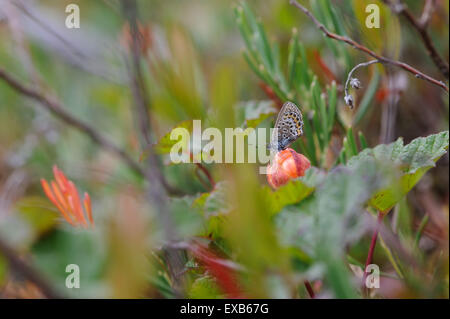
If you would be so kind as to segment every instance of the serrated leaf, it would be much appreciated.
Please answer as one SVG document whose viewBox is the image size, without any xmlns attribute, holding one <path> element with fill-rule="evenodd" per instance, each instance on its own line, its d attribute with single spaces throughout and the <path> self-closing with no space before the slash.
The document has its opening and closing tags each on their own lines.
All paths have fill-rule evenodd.
<svg viewBox="0 0 450 319">
<path fill-rule="evenodd" d="M 403 146 L 403 141 L 400 137 L 396 142 L 387 145 L 383 144 L 379 145 L 372 149 L 366 149 L 348 161 L 348 165 L 352 166 L 364 159 L 373 158 L 379 161 L 385 162 L 389 161 L 401 169 L 402 173 L 398 180 L 388 187 L 380 190 L 371 198 L 369 204 L 378 210 L 384 212 L 388 211 L 415 186 L 420 179 L 430 168 L 435 166 L 435 162 L 443 155 L 445 154 L 449 143 L 449 132 L 445 131 L 440 133 L 431 135 L 427 137 L 421 137 L 417 138 L 407 145 Z"/>
<path fill-rule="evenodd" d="M 208 193 L 203 193 L 193 202 L 192 206 L 201 211 L 202 211 L 203 215 L 208 218 L 212 216 L 228 213 L 232 208 L 230 204 L 227 199 L 228 183 L 222 181 L 217 183 L 213 191 Z"/>
<path fill-rule="evenodd" d="M 310 266 L 307 260 L 311 259 L 315 261 L 314 265 L 318 266 L 322 269 L 321 274 L 332 288 L 336 298 L 356 298 L 355 288 L 351 280 L 351 275 L 347 268 L 345 257 L 345 248 L 349 243 L 359 239 L 364 232 L 362 211 L 373 192 L 383 186 L 387 175 L 383 165 L 377 162 L 372 158 L 365 158 L 351 167 L 341 165 L 332 170 L 326 176 L 322 175 L 309 185 L 315 187 L 314 194 L 303 200 L 297 205 L 284 208 L 275 218 L 280 240 L 283 245 L 301 252 L 302 259 L 297 260 L 298 266 L 306 271 Z"/>
<path fill-rule="evenodd" d="M 192 204 L 192 207 L 202 214 L 205 218 L 206 228 L 203 234 L 206 235 L 216 237 L 222 235 L 222 227 L 226 216 L 233 208 L 232 204 L 229 202 L 228 198 L 229 186 L 227 182 L 222 181 L 217 183 L 213 191 L 201 194 Z"/>
<path fill-rule="evenodd" d="M 313 244 L 315 258 L 324 263 L 326 280 L 333 289 L 336 298 L 355 298 L 355 288 L 352 283 L 350 274 L 345 261 L 345 248 L 348 244 L 357 240 L 364 232 L 362 213 L 367 202 L 374 191 L 383 187 L 389 179 L 389 173 L 384 165 L 371 158 L 365 158 L 351 166 L 338 166 L 330 172 L 323 183 L 316 189 L 313 199 L 308 205 L 309 214 L 315 217 L 312 229 L 314 236 Z"/>
</svg>

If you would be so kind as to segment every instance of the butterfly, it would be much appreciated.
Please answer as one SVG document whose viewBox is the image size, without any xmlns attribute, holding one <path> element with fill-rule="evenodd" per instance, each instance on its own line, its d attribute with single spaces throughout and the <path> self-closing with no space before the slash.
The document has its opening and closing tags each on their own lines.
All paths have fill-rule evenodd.
<svg viewBox="0 0 450 319">
<path fill-rule="evenodd" d="M 279 113 L 274 127 L 275 129 L 272 134 L 271 141 L 267 146 L 267 148 L 276 152 L 281 151 L 285 149 L 296 140 L 303 134 L 303 118 L 301 112 L 297 106 L 293 103 L 288 101 L 284 103 Z"/>
</svg>

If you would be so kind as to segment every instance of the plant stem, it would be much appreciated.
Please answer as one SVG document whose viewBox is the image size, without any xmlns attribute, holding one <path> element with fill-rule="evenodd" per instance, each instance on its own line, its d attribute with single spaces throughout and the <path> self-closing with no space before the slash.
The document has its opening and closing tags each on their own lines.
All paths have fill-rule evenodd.
<svg viewBox="0 0 450 319">
<path fill-rule="evenodd" d="M 313 300 L 315 298 L 315 294 L 311 284 L 307 279 L 306 281 L 305 279 L 304 284 L 309 295 Z"/>
<path fill-rule="evenodd" d="M 131 90 L 134 103 L 133 111 L 138 121 L 140 131 L 141 143 L 143 148 L 152 144 L 153 133 L 151 125 L 149 108 L 151 108 L 148 90 L 146 88 L 141 67 L 141 42 L 139 41 L 138 16 L 137 0 L 121 0 L 123 14 L 129 24 L 132 41 L 130 56 L 126 58 L 128 69 Z M 158 214 L 159 221 L 163 228 L 166 242 L 178 240 L 178 236 L 172 214 L 168 204 L 168 195 L 167 191 L 164 187 L 164 176 L 161 171 L 160 161 L 153 148 L 150 147 L 143 172 L 149 184 L 147 188 L 147 195 L 151 204 L 155 206 Z M 184 268 L 185 262 L 183 252 L 173 248 L 167 247 L 164 251 L 164 257 L 167 264 L 172 282 L 172 287 L 175 293 L 176 297 L 181 298 L 184 293 L 184 278 L 176 275 L 181 273 Z"/>
<path fill-rule="evenodd" d="M 380 61 L 380 63 L 393 65 L 413 74 L 417 78 L 427 81 L 442 88 L 448 93 L 449 90 L 445 83 L 425 74 L 417 69 L 408 64 L 403 62 L 390 59 L 384 56 L 379 55 L 373 51 L 361 44 L 348 37 L 339 35 L 331 32 L 307 9 L 296 1 L 294 0 L 290 0 L 290 4 L 298 8 L 311 19 L 318 29 L 319 29 L 329 38 L 337 40 L 345 43 L 351 46 L 355 49 L 365 53 Z"/>
<path fill-rule="evenodd" d="M 429 220 L 429 216 L 430 215 L 426 214 L 421 221 L 421 222 L 418 228 L 415 238 L 414 244 L 414 248 L 417 248 L 422 234 L 424 229 L 426 226 Z"/>
<path fill-rule="evenodd" d="M 23 84 L 13 76 L 5 71 L 4 69 L 0 68 L 0 78 L 12 88 L 21 94 L 37 102 L 39 105 L 70 126 L 80 131 L 86 135 L 95 143 L 101 147 L 106 151 L 114 155 L 128 166 L 132 170 L 141 176 L 145 176 L 144 169 L 131 157 L 127 154 L 126 150 L 121 148 L 114 143 L 105 135 L 89 124 L 71 114 L 56 98 L 48 96 L 31 87 Z M 163 186 L 169 194 L 181 194 L 178 190 L 174 189 L 164 180 L 162 180 Z"/>
<path fill-rule="evenodd" d="M 423 12 L 420 19 L 416 19 L 406 5 L 401 1 L 399 1 L 395 4 L 387 0 L 382 1 L 387 4 L 393 12 L 403 16 L 408 22 L 418 33 L 426 49 L 428 54 L 436 66 L 439 70 L 445 77 L 445 78 L 449 79 L 449 66 L 447 62 L 442 58 L 435 47 L 427 30 L 428 23 L 434 10 L 435 4 L 435 0 L 427 0 L 424 7 Z"/>
<path fill-rule="evenodd" d="M 4 240 L 0 238 L 0 252 L 5 258 L 8 263 L 11 270 L 19 274 L 29 281 L 36 285 L 45 297 L 51 299 L 59 299 L 64 298 L 60 293 L 56 291 L 50 283 L 45 279 L 41 273 L 37 271 L 34 267 L 29 264 L 25 262 L 18 256 L 17 252 L 12 249 Z"/>
<path fill-rule="evenodd" d="M 401 269 L 399 264 L 396 260 L 396 258 L 393 253 L 385 243 L 381 234 L 379 234 L 379 241 L 381 246 L 384 250 L 388 259 L 391 263 L 394 268 L 400 279 L 403 279 L 404 277 L 403 272 Z M 382 272 L 379 273 L 382 274 Z"/>
<path fill-rule="evenodd" d="M 366 284 L 367 274 L 368 276 L 367 268 L 372 262 L 376 244 L 378 236 L 380 226 L 382 222 L 382 220 L 384 216 L 383 212 L 379 211 L 378 213 L 377 222 L 374 232 L 372 236 L 371 243 L 370 245 L 368 254 L 365 265 L 363 279 L 363 286 L 366 291 Z"/>
<path fill-rule="evenodd" d="M 212 190 L 214 189 L 216 184 L 211 174 L 205 166 L 200 163 L 196 163 L 197 168 L 202 171 L 207 178 L 211 186 Z"/>
</svg>

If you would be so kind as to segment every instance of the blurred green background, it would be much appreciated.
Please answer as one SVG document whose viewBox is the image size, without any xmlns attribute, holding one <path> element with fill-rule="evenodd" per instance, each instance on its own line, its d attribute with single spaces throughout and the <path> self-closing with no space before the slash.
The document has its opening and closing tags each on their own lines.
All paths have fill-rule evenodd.
<svg viewBox="0 0 450 319">
<path fill-rule="evenodd" d="M 160 207 L 148 199 L 147 188 L 160 185 L 144 179 L 110 153 L 27 98 L 0 81 L 0 236 L 26 261 L 32 264 L 61 295 L 78 298 L 224 298 L 239 290 L 239 296 L 275 298 L 308 298 L 303 281 L 310 281 L 317 295 L 326 298 L 351 298 L 365 296 L 359 286 L 370 241 L 370 223 L 380 206 L 367 204 L 378 190 L 387 188 L 408 173 L 414 181 L 395 198 L 383 223 L 389 235 L 378 241 L 373 260 L 381 269 L 381 287 L 368 295 L 374 298 L 448 298 L 448 137 L 440 134 L 439 145 L 425 139 L 420 159 L 407 152 L 395 163 L 393 150 L 378 149 L 371 162 L 350 159 L 364 149 L 394 142 L 401 136 L 405 145 L 418 138 L 448 130 L 449 102 L 448 93 L 397 68 L 377 65 L 355 71 L 364 88 L 352 91 L 357 105 L 352 111 L 344 103 L 343 86 L 351 67 L 370 58 L 342 43 L 327 39 L 304 14 L 283 0 L 237 2 L 204 0 L 178 1 L 141 0 L 136 2 L 142 39 L 141 64 L 154 143 L 158 143 L 171 129 L 188 120 L 202 119 L 202 127 L 272 127 L 280 102 L 294 100 L 303 112 L 306 134 L 291 146 L 308 157 L 314 168 L 303 178 L 279 190 L 270 190 L 264 175 L 258 174 L 258 164 L 204 164 L 216 184 L 213 190 L 202 170 L 195 164 L 170 164 L 167 149 L 160 142 L 161 171 L 169 184 L 181 193 L 165 199 L 178 239 L 187 245 L 180 249 L 183 262 L 181 293 L 176 291 L 164 250 L 166 234 L 158 213 Z M 67 111 L 93 126 L 144 167 L 148 150 L 140 145 L 139 116 L 133 113 L 133 97 L 129 82 L 129 63 L 131 37 L 120 1 L 66 0 L 8 1 L 0 10 L 0 67 L 23 83 L 59 100 Z M 430 59 L 415 30 L 381 1 L 301 0 L 330 30 L 350 37 L 382 55 L 403 61 L 448 84 Z M 56 164 L 81 191 L 91 194 L 95 228 L 73 228 L 65 222 L 41 189 L 40 178 L 52 179 L 52 166 Z M 0 296 L 6 298 L 43 298 L 41 290 L 10 268 L 0 250 Z M 438 1 L 428 29 L 436 48 L 448 62 L 448 1 Z M 366 29 L 364 8 L 370 1 L 381 7 L 381 29 Z M 65 28 L 65 6 L 72 2 L 80 5 L 81 29 Z M 81 289 L 66 289 L 67 264 L 78 264 L 81 272 Z M 425 1 L 406 1 L 411 11 L 419 17 Z M 234 265 L 221 268 L 209 259 L 228 259 Z M 197 249 L 207 245 L 210 255 L 207 259 Z M 440 158 L 435 168 L 424 174 Z"/>
</svg>

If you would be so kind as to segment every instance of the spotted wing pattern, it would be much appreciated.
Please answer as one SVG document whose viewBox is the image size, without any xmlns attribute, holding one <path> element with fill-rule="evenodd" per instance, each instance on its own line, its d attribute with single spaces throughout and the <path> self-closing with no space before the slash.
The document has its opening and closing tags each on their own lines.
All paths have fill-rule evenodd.
<svg viewBox="0 0 450 319">
<path fill-rule="evenodd" d="M 271 145 L 273 147 L 278 151 L 284 150 L 286 148 L 303 134 L 303 122 L 302 115 L 298 107 L 294 103 L 290 102 L 286 102 L 283 106 L 278 115 L 277 119 L 275 123 L 275 129 L 272 136 Z"/>
</svg>

